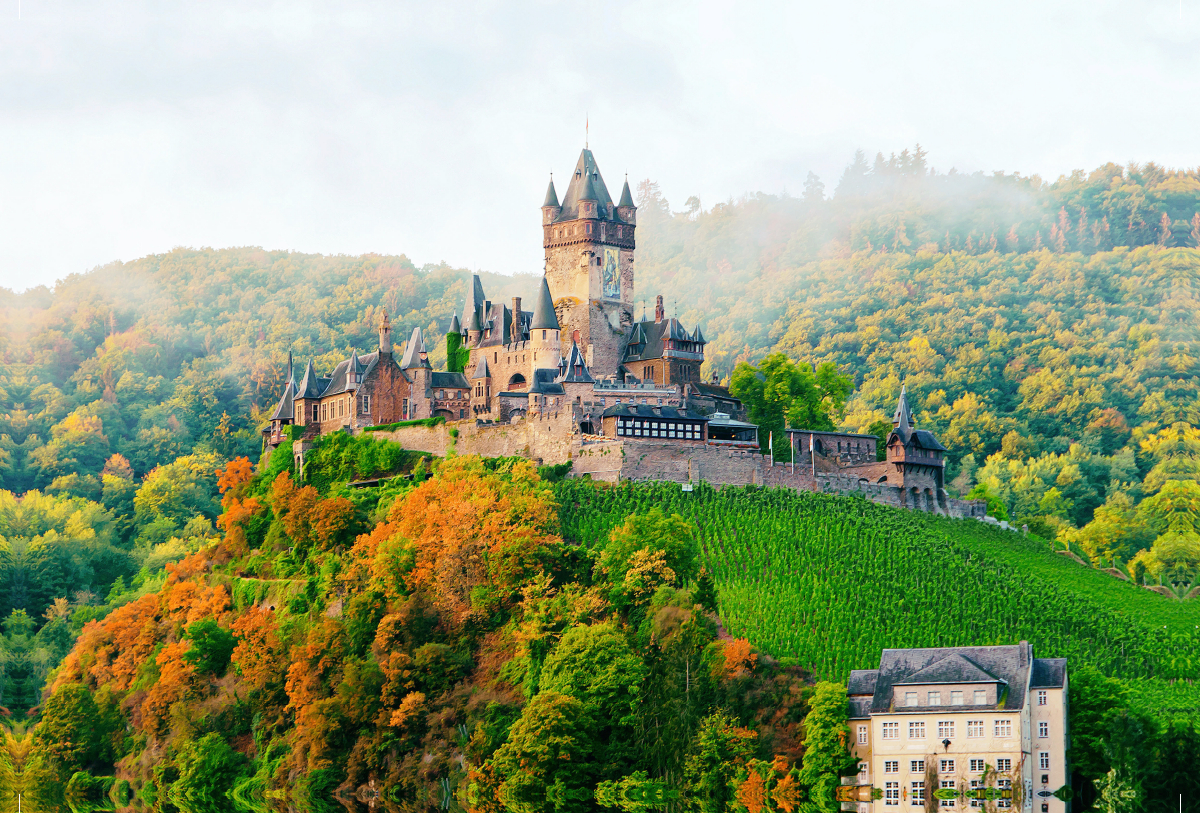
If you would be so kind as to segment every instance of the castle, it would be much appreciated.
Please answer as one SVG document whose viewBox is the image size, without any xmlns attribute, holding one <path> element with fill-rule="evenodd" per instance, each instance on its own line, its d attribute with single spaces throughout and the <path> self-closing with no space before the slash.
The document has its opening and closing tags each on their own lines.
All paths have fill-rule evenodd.
<svg viewBox="0 0 1200 813">
<path fill-rule="evenodd" d="M 545 269 L 530 311 L 517 296 L 508 304 L 488 301 L 478 274 L 472 277 L 461 316 L 452 316 L 446 335 L 450 371 L 433 371 L 421 328 L 414 328 L 397 361 L 387 315 L 380 324 L 378 349 L 360 357 L 356 351 L 321 378 L 310 360 L 297 384 L 290 361 L 285 389 L 264 431 L 266 444 L 274 448 L 290 436 L 284 427 L 304 427 L 293 449 L 299 466 L 314 437 L 333 431 L 357 432 L 370 427 L 410 449 L 444 455 L 450 449 L 487 456 L 522 455 L 546 464 L 572 462 L 572 475 L 614 481 L 622 479 L 773 485 L 809 490 L 855 491 L 877 501 L 957 516 L 982 516 L 982 503 L 950 500 L 943 487 L 944 449 L 929 432 L 917 429 L 902 392 L 884 461 L 876 461 L 876 436 L 788 429 L 799 465 L 777 466 L 761 452 L 757 426 L 747 422 L 745 406 L 715 379 L 702 381 L 706 339 L 667 315 L 658 295 L 653 318 L 633 319 L 636 212 L 627 180 L 615 205 L 590 150 L 584 148 L 560 203 L 552 178 L 542 208 Z M 441 416 L 442 424 L 402 424 Z"/>
</svg>

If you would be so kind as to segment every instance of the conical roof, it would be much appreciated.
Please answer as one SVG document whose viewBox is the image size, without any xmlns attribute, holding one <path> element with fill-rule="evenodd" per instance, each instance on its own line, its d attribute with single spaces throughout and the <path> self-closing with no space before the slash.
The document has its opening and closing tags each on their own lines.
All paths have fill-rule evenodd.
<svg viewBox="0 0 1200 813">
<path fill-rule="evenodd" d="M 450 324 L 447 331 L 447 334 L 461 334 L 462 332 L 461 326 L 457 314 L 453 314 Z"/>
<path fill-rule="evenodd" d="M 420 326 L 414 328 L 401 363 L 401 369 L 410 369 L 431 366 L 425 357 L 426 351 Z"/>
<path fill-rule="evenodd" d="M 479 275 L 473 274 L 472 279 L 465 302 L 462 320 L 466 331 L 479 331 L 483 329 L 481 321 L 483 317 L 481 313 L 485 302 L 485 296 Z"/>
<path fill-rule="evenodd" d="M 490 372 L 487 365 L 485 354 L 481 353 L 479 356 L 480 360 L 476 367 L 474 372 L 471 377 L 471 380 L 484 379 L 490 377 Z"/>
<path fill-rule="evenodd" d="M 627 178 L 626 178 L 618 205 L 618 207 L 635 207 L 631 194 L 631 193 Z"/>
<path fill-rule="evenodd" d="M 538 297 L 530 330 L 537 330 L 548 329 L 559 330 L 560 326 L 554 309 L 553 302 L 548 286 L 547 280 L 544 276 Z"/>
<path fill-rule="evenodd" d="M 704 337 L 700 328 L 698 327 L 694 335 L 693 340 L 697 343 L 702 344 L 706 344 L 706 341 Z"/>
<path fill-rule="evenodd" d="M 551 177 L 547 191 L 543 207 L 558 207 L 559 203 L 552 177 Z"/>
<path fill-rule="evenodd" d="M 294 380 L 289 380 L 286 385 L 283 394 L 269 420 L 293 420 L 294 416 L 294 402 L 296 391 L 296 384 Z"/>
<path fill-rule="evenodd" d="M 899 427 L 901 423 L 912 429 L 915 425 L 911 411 L 907 402 L 906 393 L 906 386 L 902 384 L 902 389 L 892 421 L 894 426 Z"/>
<path fill-rule="evenodd" d="M 318 398 L 320 395 L 320 386 L 311 360 L 310 358 L 301 381 L 297 388 L 297 398 Z"/>
<path fill-rule="evenodd" d="M 562 209 L 555 221 L 566 221 L 578 219 L 579 200 L 593 200 L 597 202 L 597 213 L 600 218 L 609 219 L 608 208 L 612 201 L 594 158 L 590 150 L 584 148 L 562 200 Z"/>
</svg>

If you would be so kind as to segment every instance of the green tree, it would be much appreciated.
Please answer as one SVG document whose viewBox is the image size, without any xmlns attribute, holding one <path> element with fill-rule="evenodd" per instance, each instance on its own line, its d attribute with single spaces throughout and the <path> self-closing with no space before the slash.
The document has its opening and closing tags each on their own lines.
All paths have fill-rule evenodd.
<svg viewBox="0 0 1200 813">
<path fill-rule="evenodd" d="M 736 720 L 723 711 L 717 711 L 704 719 L 686 757 L 683 774 L 688 808 L 703 813 L 725 813 L 733 798 L 732 782 L 740 770 L 753 755 L 757 736 L 755 730 L 739 726 Z"/>
<path fill-rule="evenodd" d="M 839 372 L 836 364 L 829 362 L 818 364 L 815 370 L 807 364 L 797 364 L 782 353 L 772 353 L 756 366 L 746 362 L 738 363 L 731 378 L 730 391 L 747 406 L 749 421 L 759 426 L 760 444 L 765 441 L 764 434 L 774 435 L 775 459 L 786 460 L 790 454 L 784 426 L 818 430 L 833 430 L 844 415 L 847 398 L 852 389 L 852 378 Z"/>
<path fill-rule="evenodd" d="M 809 798 L 822 813 L 833 813 L 839 809 L 839 803 L 833 798 L 841 776 L 851 772 L 854 761 L 848 752 L 848 705 L 845 686 L 829 682 L 820 682 L 816 685 L 805 722 L 805 753 L 798 780 L 808 789 Z"/>
</svg>

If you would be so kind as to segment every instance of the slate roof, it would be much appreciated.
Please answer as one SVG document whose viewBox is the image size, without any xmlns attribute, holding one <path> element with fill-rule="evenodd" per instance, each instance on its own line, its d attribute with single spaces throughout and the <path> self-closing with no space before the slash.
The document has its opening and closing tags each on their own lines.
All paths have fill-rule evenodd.
<svg viewBox="0 0 1200 813">
<path fill-rule="evenodd" d="M 472 274 L 472 280 L 465 301 L 462 320 L 465 331 L 475 331 L 482 330 L 481 321 L 485 316 L 482 312 L 485 301 L 485 297 L 480 278 L 478 274 Z"/>
<path fill-rule="evenodd" d="M 874 694 L 879 671 L 877 670 L 853 670 L 847 684 L 847 694 L 851 696 L 869 696 Z"/>
<path fill-rule="evenodd" d="M 620 417 L 661 418 L 707 422 L 708 418 L 685 409 L 681 410 L 669 406 L 653 407 L 647 405 L 617 404 L 604 410 L 601 417 Z"/>
<path fill-rule="evenodd" d="M 283 394 L 269 420 L 291 421 L 294 417 L 294 401 L 296 390 L 296 384 L 293 378 L 287 384 Z"/>
<path fill-rule="evenodd" d="M 559 203 L 552 177 L 551 177 L 544 202 L 543 207 L 551 206 L 558 207 Z"/>
<path fill-rule="evenodd" d="M 627 177 L 626 177 L 619 202 L 617 203 L 618 207 L 632 207 L 636 208 L 631 195 Z"/>
<path fill-rule="evenodd" d="M 556 314 L 546 278 L 543 277 L 534 311 L 534 315 L 530 326 L 531 330 L 551 329 L 559 331 L 560 327 Z"/>
<path fill-rule="evenodd" d="M 568 221 L 578 219 L 579 215 L 579 200 L 594 200 L 598 203 L 597 210 L 598 219 L 615 220 L 617 216 L 609 217 L 608 206 L 613 203 L 591 151 L 585 148 L 581 153 L 571 180 L 562 200 L 562 208 L 555 222 Z"/>
<path fill-rule="evenodd" d="M 872 699 L 868 697 L 853 697 L 849 699 L 849 719 L 866 719 L 870 717 Z"/>
<path fill-rule="evenodd" d="M 482 352 L 479 356 L 479 361 L 471 377 L 473 380 L 486 378 L 490 377 L 490 372 L 486 360 L 486 354 Z"/>
<path fill-rule="evenodd" d="M 468 380 L 464 374 L 459 372 L 433 372 L 431 375 L 431 387 L 436 388 L 459 389 L 469 389 L 470 385 Z"/>
<path fill-rule="evenodd" d="M 427 359 L 421 356 L 427 353 L 420 327 L 414 327 L 404 355 L 400 365 L 403 370 L 431 366 Z"/>
<path fill-rule="evenodd" d="M 1027 641 L 1016 645 L 981 647 L 961 647 L 918 649 L 887 649 L 882 652 L 872 707 L 874 713 L 890 712 L 894 686 L 912 685 L 914 678 L 923 674 L 929 677 L 951 678 L 958 669 L 961 682 L 973 683 L 986 681 L 1006 684 L 1014 689 L 1003 695 L 1003 704 L 995 708 L 1003 710 L 1019 710 L 1024 706 L 1025 689 L 1033 663 L 1032 650 Z M 962 662 L 970 664 L 978 673 L 966 668 Z M 935 680 L 929 679 L 930 683 L 948 682 L 943 679 Z M 954 660 L 955 655 L 962 657 L 963 661 Z"/>
<path fill-rule="evenodd" d="M 727 387 L 716 385 L 700 383 L 694 383 L 690 385 L 695 388 L 700 395 L 723 398 L 731 400 L 736 400 Z"/>
<path fill-rule="evenodd" d="M 595 383 L 589 371 L 583 355 L 580 351 L 576 342 L 572 341 L 572 345 L 567 357 L 563 359 L 560 365 L 560 375 L 562 383 Z"/>
<path fill-rule="evenodd" d="M 907 402 L 906 393 L 906 385 L 902 385 L 902 389 L 892 421 L 894 426 L 906 422 L 910 427 L 914 426 L 914 422 L 911 410 Z"/>
<path fill-rule="evenodd" d="M 622 362 L 626 362 L 659 359 L 663 358 L 667 339 L 680 341 L 703 342 L 702 336 L 694 336 L 688 333 L 675 317 L 658 322 L 647 320 L 635 323 L 629 341 L 626 346 Z M 690 352 L 703 353 L 701 348 Z"/>
<path fill-rule="evenodd" d="M 318 398 L 323 390 L 322 380 L 316 375 L 311 359 L 310 358 L 301 381 L 297 388 L 297 398 Z"/>
<path fill-rule="evenodd" d="M 447 330 L 447 334 L 452 334 L 456 333 L 461 334 L 463 331 L 457 314 L 453 314 L 451 321 Z"/>
<path fill-rule="evenodd" d="M 1034 660 L 1033 673 L 1031 677 L 1031 688 L 1063 688 L 1066 681 L 1066 672 L 1067 660 L 1063 658 L 1039 659 Z"/>
<path fill-rule="evenodd" d="M 927 430 L 913 429 L 902 431 L 902 428 L 896 428 L 891 434 L 899 437 L 902 443 L 907 445 L 910 440 L 914 442 L 916 446 L 927 450 L 946 451 L 946 447 L 943 446 L 932 433 Z"/>
<path fill-rule="evenodd" d="M 1004 679 L 997 676 L 980 667 L 963 654 L 955 652 L 900 680 L 894 681 L 893 686 L 907 685 L 966 683 L 1006 683 Z"/>
<path fill-rule="evenodd" d="M 540 368 L 533 371 L 534 375 L 532 384 L 529 388 L 528 392 L 546 395 L 563 395 L 565 392 L 561 384 L 555 380 L 558 372 L 556 368 Z"/>
</svg>

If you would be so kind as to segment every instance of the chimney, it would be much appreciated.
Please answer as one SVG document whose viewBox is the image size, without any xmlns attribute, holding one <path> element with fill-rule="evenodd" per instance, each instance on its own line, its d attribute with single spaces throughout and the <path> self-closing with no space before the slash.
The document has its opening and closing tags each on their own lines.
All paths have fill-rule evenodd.
<svg viewBox="0 0 1200 813">
<path fill-rule="evenodd" d="M 513 297 L 512 302 L 512 329 L 510 338 L 512 342 L 518 342 L 522 341 L 521 315 L 521 297 Z"/>
<path fill-rule="evenodd" d="M 392 353 L 393 348 L 391 336 L 390 318 L 385 310 L 379 328 L 379 351 L 381 355 L 387 355 Z"/>
<path fill-rule="evenodd" d="M 657 324 L 662 322 L 665 316 L 662 294 L 656 297 L 655 314 L 655 323 Z"/>
</svg>

